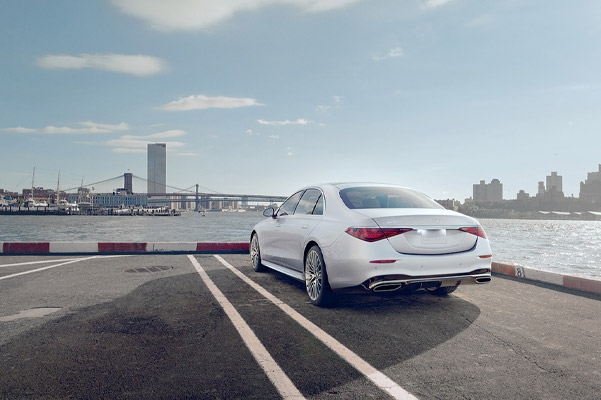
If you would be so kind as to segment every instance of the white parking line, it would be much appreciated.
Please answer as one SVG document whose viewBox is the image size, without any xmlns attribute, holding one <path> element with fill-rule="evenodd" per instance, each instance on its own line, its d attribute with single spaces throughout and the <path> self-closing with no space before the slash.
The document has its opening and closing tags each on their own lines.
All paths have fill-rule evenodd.
<svg viewBox="0 0 601 400">
<path fill-rule="evenodd" d="M 193 255 L 187 255 L 201 277 L 203 281 L 224 310 L 253 356 L 284 399 L 304 399 L 304 397 L 288 377 L 279 366 L 259 340 L 252 330 L 207 274 Z"/>
<path fill-rule="evenodd" d="M 288 315 L 351 365 L 377 386 L 385 391 L 395 399 L 404 400 L 417 400 L 417 398 L 393 381 L 387 376 L 372 366 L 334 338 L 283 302 L 246 276 L 218 255 L 214 255 L 221 263 L 258 292 L 277 306 Z"/>
<path fill-rule="evenodd" d="M 0 280 L 3 280 L 19 276 L 33 273 L 45 270 L 54 268 L 65 265 L 71 264 L 79 261 L 83 261 L 99 257 L 97 256 L 93 256 L 91 257 L 76 259 L 72 259 L 72 260 L 53 265 L 45 267 L 13 274 L 1 277 L 0 276 Z"/>
<path fill-rule="evenodd" d="M 0 265 L 0 268 L 29 265 L 39 264 L 55 262 L 59 262 L 75 260 L 74 258 L 70 258 L 68 259 L 56 259 L 39 261 L 35 261 L 18 263 Z"/>
<path fill-rule="evenodd" d="M 53 265 L 32 270 L 22 272 L 0 277 L 0 280 L 3 280 L 23 275 L 29 274 L 46 270 L 54 268 L 61 266 L 70 264 L 81 261 L 83 261 L 98 258 L 126 257 L 130 255 L 114 255 L 102 256 L 97 255 L 83 258 L 72 259 L 68 259 L 68 261 L 62 262 L 58 264 Z M 65 261 L 63 260 L 49 260 L 49 262 Z M 33 264 L 42 263 L 41 262 L 32 262 L 28 264 Z M 0 267 L 6 267 L 10 265 L 4 265 Z M 23 263 L 25 264 L 20 265 L 27 265 L 27 263 Z M 18 263 L 14 265 L 19 265 Z"/>
</svg>

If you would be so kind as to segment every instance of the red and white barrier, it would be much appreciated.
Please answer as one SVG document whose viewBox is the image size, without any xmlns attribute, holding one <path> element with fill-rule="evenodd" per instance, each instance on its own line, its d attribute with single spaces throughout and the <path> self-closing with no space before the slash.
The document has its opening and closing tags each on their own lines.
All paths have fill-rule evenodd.
<svg viewBox="0 0 601 400">
<path fill-rule="evenodd" d="M 0 242 L 0 254 L 9 255 L 79 254 L 158 254 L 162 253 L 233 254 L 242 254 L 249 253 L 249 242 L 243 242 L 113 242 Z M 586 292 L 601 294 L 601 280 L 592 279 L 555 273 L 519 266 L 512 264 L 492 261 L 492 272 L 512 276 L 517 278 L 547 283 Z"/>
<path fill-rule="evenodd" d="M 239 253 L 249 253 L 249 243 L 243 242 L 0 242 L 0 253 L 4 254 L 19 255 L 69 254 L 132 254 L 155 253 L 207 253 L 216 254 Z"/>
<path fill-rule="evenodd" d="M 549 272 L 511 264 L 492 261 L 492 272 L 512 276 L 517 278 L 548 283 L 568 288 L 575 289 L 586 292 L 601 294 L 601 280 L 580 277 Z"/>
</svg>

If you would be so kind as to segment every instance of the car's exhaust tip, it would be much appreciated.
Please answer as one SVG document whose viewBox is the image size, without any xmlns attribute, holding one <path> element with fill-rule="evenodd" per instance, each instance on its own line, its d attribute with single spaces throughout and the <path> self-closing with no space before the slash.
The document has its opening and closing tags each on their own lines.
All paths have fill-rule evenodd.
<svg viewBox="0 0 601 400">
<path fill-rule="evenodd" d="M 386 283 L 382 283 L 377 285 L 376 285 L 371 289 L 375 292 L 387 292 L 394 291 L 400 289 L 403 285 L 404 284 L 400 284 L 390 283 L 391 284 Z"/>
<path fill-rule="evenodd" d="M 491 282 L 491 277 L 477 277 L 479 278 L 475 278 L 475 282 L 478 284 L 488 283 Z"/>
</svg>

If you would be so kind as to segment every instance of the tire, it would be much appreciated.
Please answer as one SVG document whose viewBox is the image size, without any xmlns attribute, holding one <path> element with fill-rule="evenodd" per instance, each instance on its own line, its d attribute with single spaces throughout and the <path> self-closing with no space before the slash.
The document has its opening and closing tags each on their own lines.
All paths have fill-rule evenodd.
<svg viewBox="0 0 601 400">
<path fill-rule="evenodd" d="M 309 249 L 305 258 L 305 284 L 307 293 L 312 303 L 317 306 L 323 307 L 331 305 L 335 301 L 335 296 L 329 284 L 327 275 L 326 266 L 320 249 L 316 244 Z"/>
<path fill-rule="evenodd" d="M 431 293 L 438 296 L 444 296 L 448 295 L 452 293 L 457 289 L 459 285 L 455 285 L 453 286 L 449 286 L 433 288 L 428 288 L 427 290 Z"/>
<path fill-rule="evenodd" d="M 251 264 L 255 272 L 262 272 L 266 270 L 266 267 L 262 263 L 260 252 L 258 236 L 255 232 L 251 237 L 250 246 L 250 252 Z"/>
</svg>

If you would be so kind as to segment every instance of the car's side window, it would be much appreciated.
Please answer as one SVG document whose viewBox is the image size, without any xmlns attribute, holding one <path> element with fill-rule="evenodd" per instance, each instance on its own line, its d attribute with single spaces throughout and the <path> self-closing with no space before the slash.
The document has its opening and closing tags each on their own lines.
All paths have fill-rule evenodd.
<svg viewBox="0 0 601 400">
<path fill-rule="evenodd" d="M 316 204 L 321 195 L 320 191 L 316 189 L 307 189 L 301 198 L 299 203 L 294 213 L 296 215 L 302 215 L 313 214 Z"/>
<path fill-rule="evenodd" d="M 293 214 L 296 208 L 300 198 L 303 193 L 303 191 L 299 191 L 287 199 L 278 210 L 278 216 L 291 215 Z"/>
</svg>

